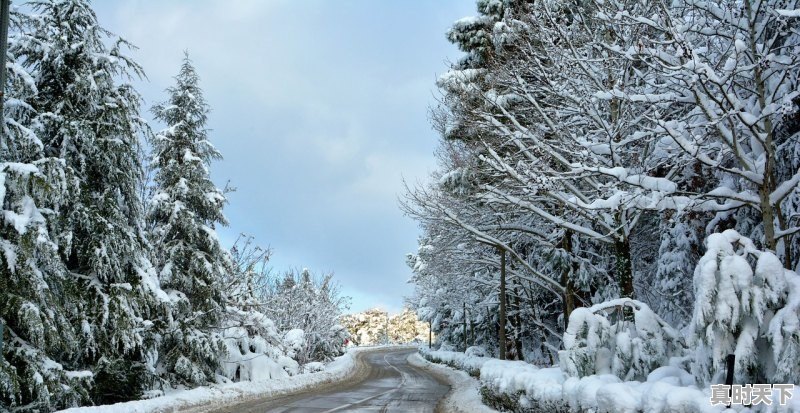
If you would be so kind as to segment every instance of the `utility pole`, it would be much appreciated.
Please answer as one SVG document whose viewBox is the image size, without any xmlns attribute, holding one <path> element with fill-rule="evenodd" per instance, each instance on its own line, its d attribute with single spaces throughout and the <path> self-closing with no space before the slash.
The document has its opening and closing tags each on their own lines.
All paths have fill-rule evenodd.
<svg viewBox="0 0 800 413">
<path fill-rule="evenodd" d="M 466 351 L 468 347 L 467 340 L 467 328 L 466 307 L 466 303 L 464 300 L 463 305 L 463 311 L 462 315 L 463 321 L 463 337 L 464 349 L 466 353 Z"/>
<path fill-rule="evenodd" d="M 429 325 L 429 350 L 432 349 L 432 321 L 428 323 Z"/>
<path fill-rule="evenodd" d="M 505 360 L 507 351 L 506 346 L 506 251 L 498 246 L 499 251 L 501 255 L 500 260 L 500 284 L 499 299 L 500 303 L 499 316 L 499 356 L 500 360 Z"/>
<path fill-rule="evenodd" d="M 389 327 L 389 314 L 387 309 L 385 321 L 386 319 L 385 326 L 385 344 L 390 344 Z"/>
<path fill-rule="evenodd" d="M 10 5 L 10 0 L 0 0 L 0 119 L 3 123 L 0 123 L 0 138 L 4 138 L 5 130 L 4 102 L 5 98 L 4 94 L 5 90 L 7 73 L 6 66 L 6 58 L 8 39 L 9 13 Z M 0 359 L 2 355 L 4 336 L 4 320 L 0 319 Z"/>
</svg>

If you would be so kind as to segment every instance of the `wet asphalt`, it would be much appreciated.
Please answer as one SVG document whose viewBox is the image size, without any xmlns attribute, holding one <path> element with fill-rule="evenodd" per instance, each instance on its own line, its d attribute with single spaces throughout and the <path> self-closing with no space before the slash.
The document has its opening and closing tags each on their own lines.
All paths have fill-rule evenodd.
<svg viewBox="0 0 800 413">
<path fill-rule="evenodd" d="M 407 359 L 415 350 L 403 349 L 397 350 L 370 352 L 363 356 L 369 370 L 368 375 L 362 381 L 331 387 L 317 391 L 309 391 L 295 395 L 268 400 L 252 401 L 220 410 L 216 413 L 288 413 L 379 412 L 414 413 L 431 413 L 435 411 L 438 401 L 444 397 L 450 389 L 448 385 L 426 371 L 409 364 Z"/>
</svg>

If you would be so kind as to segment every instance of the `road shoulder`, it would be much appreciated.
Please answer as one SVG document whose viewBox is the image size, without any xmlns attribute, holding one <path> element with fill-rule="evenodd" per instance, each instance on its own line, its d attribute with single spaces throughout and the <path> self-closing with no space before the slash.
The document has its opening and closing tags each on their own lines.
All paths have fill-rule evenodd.
<svg viewBox="0 0 800 413">
<path fill-rule="evenodd" d="M 256 395 L 243 399 L 220 404 L 200 406 L 192 409 L 181 410 L 182 413 L 224 413 L 257 411 L 267 404 L 281 403 L 282 400 L 290 400 L 302 397 L 306 394 L 324 392 L 331 389 L 355 385 L 367 379 L 372 369 L 365 360 L 369 354 L 396 351 L 403 347 L 378 347 L 374 348 L 362 348 L 353 355 L 355 365 L 349 375 L 319 382 L 314 385 L 286 392 Z"/>
<path fill-rule="evenodd" d="M 370 370 L 364 359 L 367 353 L 387 350 L 388 348 L 353 348 L 348 353 L 330 364 L 325 371 L 269 380 L 251 382 L 247 381 L 224 384 L 218 384 L 190 389 L 174 391 L 166 395 L 154 398 L 107 405 L 78 407 L 60 411 L 62 413 L 158 413 L 174 412 L 197 413 L 213 412 L 226 406 L 237 405 L 255 400 L 273 399 L 348 383 L 354 383 L 364 379 Z"/>
<path fill-rule="evenodd" d="M 436 410 L 437 413 L 497 413 L 499 412 L 483 404 L 479 390 L 480 386 L 479 381 L 462 371 L 453 369 L 449 367 L 429 362 L 420 356 L 419 353 L 414 353 L 408 357 L 409 364 L 424 370 L 440 379 L 441 381 L 450 385 L 451 389 L 440 401 L 437 405 Z"/>
</svg>

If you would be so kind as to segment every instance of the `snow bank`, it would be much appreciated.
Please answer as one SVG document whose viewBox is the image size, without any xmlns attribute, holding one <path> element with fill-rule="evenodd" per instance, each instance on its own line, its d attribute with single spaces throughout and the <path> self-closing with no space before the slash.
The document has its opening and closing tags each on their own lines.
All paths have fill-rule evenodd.
<svg viewBox="0 0 800 413">
<path fill-rule="evenodd" d="M 558 412 L 566 409 L 563 392 L 563 385 L 565 378 L 561 370 L 557 367 L 539 369 L 535 366 L 522 361 L 491 360 L 485 363 L 480 371 L 480 379 L 488 393 L 495 397 L 504 396 L 510 402 L 517 403 L 520 407 L 536 411 Z"/>
<path fill-rule="evenodd" d="M 466 413 L 492 413 L 497 411 L 483 404 L 480 393 L 480 382 L 463 371 L 457 370 L 432 363 L 424 359 L 418 354 L 412 354 L 408 359 L 409 363 L 414 366 L 426 368 L 446 377 L 448 382 L 451 386 L 451 392 L 446 395 L 440 406 L 445 412 Z"/>
<path fill-rule="evenodd" d="M 480 385 L 484 401 L 499 409 L 520 412 L 562 413 L 696 413 L 741 412 L 800 413 L 800 388 L 795 389 L 793 399 L 785 406 L 756 406 L 749 408 L 734 405 L 729 411 L 719 405 L 713 407 L 710 403 L 710 388 L 696 388 L 693 375 L 676 364 L 658 368 L 651 372 L 644 381 L 624 381 L 612 374 L 601 374 L 582 377 L 566 377 L 559 367 L 540 368 L 521 361 L 508 361 L 489 358 L 469 357 L 457 352 L 423 351 L 422 355 L 430 360 L 439 360 L 448 365 L 469 368 L 479 364 L 479 382 L 471 378 L 473 386 Z M 453 383 L 460 379 L 453 373 Z M 779 400 L 776 391 L 772 400 Z M 469 384 L 461 384 L 462 388 Z M 461 390 L 466 394 L 469 390 Z"/>
<path fill-rule="evenodd" d="M 370 348 L 352 348 L 344 355 L 331 362 L 320 372 L 303 374 L 279 379 L 246 381 L 234 383 L 200 387 L 188 390 L 179 390 L 166 395 L 150 399 L 134 401 L 109 405 L 73 408 L 60 411 L 64 413 L 144 413 L 169 412 L 193 408 L 193 412 L 199 412 L 213 409 L 225 405 L 233 404 L 255 399 L 281 396 L 332 382 L 344 380 L 356 374 L 358 369 L 356 355 L 361 352 L 374 350 L 381 347 Z"/>
<path fill-rule="evenodd" d="M 420 352 L 424 358 L 435 363 L 445 364 L 457 369 L 464 371 L 475 377 L 479 376 L 481 368 L 483 364 L 493 359 L 489 357 L 482 357 L 474 354 L 466 354 L 461 352 L 449 351 L 432 351 L 425 348 L 420 348 Z"/>
</svg>

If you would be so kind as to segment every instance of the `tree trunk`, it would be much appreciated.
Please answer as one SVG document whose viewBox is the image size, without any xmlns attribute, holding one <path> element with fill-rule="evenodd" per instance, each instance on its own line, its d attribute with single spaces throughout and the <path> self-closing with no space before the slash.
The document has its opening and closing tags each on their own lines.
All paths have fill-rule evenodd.
<svg viewBox="0 0 800 413">
<path fill-rule="evenodd" d="M 428 339 L 429 343 L 429 349 L 432 349 L 432 322 L 433 321 L 429 322 L 429 335 Z"/>
<path fill-rule="evenodd" d="M 502 248 L 500 251 L 500 281 L 499 302 L 500 300 L 499 309 L 499 327 L 498 331 L 499 351 L 499 357 L 502 361 L 506 359 L 506 278 L 506 252 Z"/>
<path fill-rule="evenodd" d="M 471 342 L 472 346 L 475 346 L 475 336 L 476 338 L 475 329 L 475 325 L 474 320 L 470 320 L 470 334 Z"/>
<path fill-rule="evenodd" d="M 615 270 L 619 285 L 620 295 L 622 297 L 634 298 L 633 276 L 631 254 L 630 240 L 622 227 L 624 226 L 625 219 L 623 211 L 619 211 L 616 215 L 617 225 L 620 226 L 614 243 L 616 263 Z"/>
<path fill-rule="evenodd" d="M 575 309 L 575 291 L 572 279 L 573 266 L 571 265 L 565 265 L 562 271 L 561 282 L 565 289 L 564 292 L 563 307 L 564 329 L 566 330 L 570 314 Z M 562 249 L 570 256 L 572 252 L 572 231 L 566 230 L 562 239 Z"/>
<path fill-rule="evenodd" d="M 517 360 L 524 360 L 523 348 L 521 339 L 522 335 L 522 323 L 520 314 L 521 310 L 518 288 L 515 287 L 519 284 L 515 284 L 514 292 L 515 296 L 514 299 L 515 313 L 514 317 L 515 331 L 515 346 L 516 350 Z"/>
<path fill-rule="evenodd" d="M 618 238 L 615 241 L 616 269 L 619 284 L 620 296 L 634 299 L 634 292 L 632 268 L 630 249 L 630 243 L 627 236 L 622 236 L 622 239 Z M 627 306 L 623 306 L 623 316 L 626 321 L 633 321 L 634 315 L 632 309 Z"/>
<path fill-rule="evenodd" d="M 630 242 L 626 237 L 624 240 L 615 240 L 616 266 L 617 276 L 618 278 L 621 298 L 622 297 L 634 298 L 633 277 L 632 273 L 630 249 Z"/>
<path fill-rule="evenodd" d="M 466 353 L 467 347 L 468 349 L 467 338 L 467 327 L 466 308 L 466 304 L 467 303 L 463 302 L 463 311 L 462 315 L 463 321 L 463 338 L 464 350 Z"/>
</svg>

